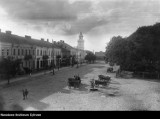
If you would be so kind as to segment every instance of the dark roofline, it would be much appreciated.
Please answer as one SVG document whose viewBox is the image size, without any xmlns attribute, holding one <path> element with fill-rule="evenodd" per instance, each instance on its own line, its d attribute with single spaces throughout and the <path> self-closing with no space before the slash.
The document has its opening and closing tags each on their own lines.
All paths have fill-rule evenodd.
<svg viewBox="0 0 160 119">
<path fill-rule="evenodd" d="M 2 32 L 0 32 L 0 41 L 2 42 L 13 43 L 18 44 L 22 44 L 33 45 L 43 47 L 48 47 L 53 48 L 54 47 L 59 48 L 57 46 L 53 45 L 54 44 L 46 41 L 42 41 L 37 39 L 31 38 L 31 36 L 25 35 L 25 37 L 20 36 L 13 34 L 9 34 Z"/>
<path fill-rule="evenodd" d="M 22 44 L 33 45 L 41 47 L 48 47 L 52 48 L 54 47 L 60 49 L 61 49 L 60 45 L 59 47 L 56 41 L 54 43 L 50 43 L 49 40 L 47 41 L 44 40 L 31 38 L 31 36 L 26 35 L 23 37 L 24 36 L 20 36 L 13 34 L 9 31 L 10 32 L 9 34 L 4 32 L 1 32 L 1 28 L 0 31 L 0 41 L 2 42 L 13 43 L 18 44 Z M 74 48 L 68 44 L 64 42 L 63 43 L 64 45 L 70 48 Z M 60 42 L 59 40 L 58 42 Z"/>
</svg>

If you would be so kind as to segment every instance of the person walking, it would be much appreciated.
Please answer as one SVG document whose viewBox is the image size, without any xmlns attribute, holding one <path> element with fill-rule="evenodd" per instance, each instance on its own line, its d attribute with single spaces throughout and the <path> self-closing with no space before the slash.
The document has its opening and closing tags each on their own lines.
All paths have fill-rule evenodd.
<svg viewBox="0 0 160 119">
<path fill-rule="evenodd" d="M 28 93 L 29 93 L 27 89 L 25 89 L 25 96 L 27 100 Z"/>
<path fill-rule="evenodd" d="M 24 89 L 22 90 L 23 96 L 23 100 L 25 100 L 26 95 L 25 94 L 25 90 Z"/>
<path fill-rule="evenodd" d="M 30 67 L 30 71 L 29 72 L 31 77 L 32 73 L 32 69 Z"/>
</svg>

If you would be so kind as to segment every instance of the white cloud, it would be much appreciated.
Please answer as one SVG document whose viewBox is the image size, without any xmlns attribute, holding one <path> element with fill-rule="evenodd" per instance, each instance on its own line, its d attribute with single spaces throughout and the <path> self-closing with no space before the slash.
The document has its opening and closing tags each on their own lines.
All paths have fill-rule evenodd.
<svg viewBox="0 0 160 119">
<path fill-rule="evenodd" d="M 86 38 L 92 38 L 87 40 L 87 46 L 92 47 L 92 49 L 96 46 L 96 43 L 102 41 L 101 46 L 103 41 L 104 44 L 104 39 L 106 39 L 106 43 L 109 39 L 109 37 L 116 35 L 123 35 L 125 36 L 130 34 L 136 30 L 138 26 L 147 25 L 151 25 L 160 20 L 159 15 L 160 17 L 160 1 L 156 0 L 97 0 L 0 0 L 0 29 L 11 30 L 18 34 L 29 34 L 36 37 L 54 37 L 54 39 L 60 39 L 62 38 L 75 43 L 77 39 L 76 38 L 81 30 L 86 36 Z M 88 44 L 93 44 L 93 47 Z"/>
</svg>

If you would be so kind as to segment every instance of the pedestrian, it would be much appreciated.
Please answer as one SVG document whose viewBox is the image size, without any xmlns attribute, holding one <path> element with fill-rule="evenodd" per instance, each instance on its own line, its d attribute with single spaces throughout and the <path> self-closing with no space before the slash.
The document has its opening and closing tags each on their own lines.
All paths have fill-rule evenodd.
<svg viewBox="0 0 160 119">
<path fill-rule="evenodd" d="M 30 77 L 32 74 L 32 69 L 30 67 Z"/>
<path fill-rule="evenodd" d="M 24 89 L 22 90 L 23 94 L 23 100 L 25 100 L 26 95 L 25 94 L 25 90 Z"/>
<path fill-rule="evenodd" d="M 94 79 L 91 79 L 90 84 L 91 82 L 91 87 L 93 90 L 95 86 Z"/>
<path fill-rule="evenodd" d="M 29 93 L 27 89 L 25 89 L 25 94 L 27 100 L 28 93 Z"/>
</svg>

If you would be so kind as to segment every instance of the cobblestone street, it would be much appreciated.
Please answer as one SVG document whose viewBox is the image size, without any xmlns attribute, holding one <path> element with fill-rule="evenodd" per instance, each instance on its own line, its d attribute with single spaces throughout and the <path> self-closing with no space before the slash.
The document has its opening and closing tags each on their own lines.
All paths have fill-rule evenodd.
<svg viewBox="0 0 160 119">
<path fill-rule="evenodd" d="M 12 83 L 9 86 L 5 85 L 1 88 L 1 93 L 4 99 L 5 103 L 5 110 L 12 110 L 11 107 L 12 104 L 17 104 L 21 106 L 25 110 L 160 110 L 160 97 L 159 92 L 160 92 L 159 88 L 160 84 L 159 82 L 139 80 L 137 79 L 127 79 L 115 78 L 115 73 L 110 73 L 106 75 L 111 76 L 111 82 L 109 86 L 105 87 L 100 87 L 98 91 L 92 92 L 89 91 L 90 87 L 90 79 L 97 79 L 99 74 L 106 74 L 107 65 L 103 63 L 95 64 L 83 65 L 78 68 L 74 67 L 74 68 L 69 67 L 69 68 L 62 69 L 55 74 L 54 76 L 50 73 L 36 77 L 32 77 L 29 79 Z M 79 90 L 73 88 L 69 89 L 67 85 L 67 79 L 74 76 L 78 73 L 82 80 L 82 85 Z M 23 100 L 22 89 L 25 89 L 26 87 L 29 91 L 28 99 Z"/>
</svg>

